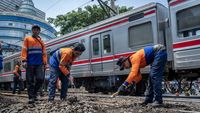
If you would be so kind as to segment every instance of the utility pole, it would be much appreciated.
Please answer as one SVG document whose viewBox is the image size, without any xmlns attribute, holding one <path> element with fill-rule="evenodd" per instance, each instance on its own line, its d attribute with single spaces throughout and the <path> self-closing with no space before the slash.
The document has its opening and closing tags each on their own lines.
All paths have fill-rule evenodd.
<svg viewBox="0 0 200 113">
<path fill-rule="evenodd" d="M 101 0 L 97 0 L 103 10 L 108 17 L 111 17 L 111 11 L 113 13 L 112 16 L 117 15 L 117 12 L 114 10 L 107 4 Z"/>
<path fill-rule="evenodd" d="M 117 7 L 116 9 L 115 2 L 117 0 L 110 0 L 110 5 L 112 9 L 116 12 L 117 12 Z M 117 15 L 115 14 L 114 14 L 111 10 L 110 13 L 111 16 Z"/>
</svg>

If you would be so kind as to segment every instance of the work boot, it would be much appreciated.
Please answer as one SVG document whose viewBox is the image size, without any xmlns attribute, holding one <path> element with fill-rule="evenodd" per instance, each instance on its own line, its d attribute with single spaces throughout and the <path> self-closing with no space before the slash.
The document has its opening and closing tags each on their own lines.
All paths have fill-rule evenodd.
<svg viewBox="0 0 200 113">
<path fill-rule="evenodd" d="M 54 97 L 49 97 L 48 100 L 48 104 L 50 105 L 54 104 Z"/>
<path fill-rule="evenodd" d="M 154 101 L 152 104 L 152 107 L 162 107 L 163 105 L 163 103 L 158 101 Z"/>
<path fill-rule="evenodd" d="M 35 103 L 35 99 L 31 98 L 33 99 L 29 99 L 28 103 L 31 104 Z"/>
<path fill-rule="evenodd" d="M 59 99 L 63 102 L 68 101 L 66 100 L 68 99 L 64 98 Z"/>
<path fill-rule="evenodd" d="M 54 104 L 54 100 L 48 100 L 48 104 L 50 105 Z"/>
<path fill-rule="evenodd" d="M 152 103 L 152 101 L 145 101 L 143 102 L 139 105 L 144 106 L 145 106 L 149 104 L 150 103 Z"/>
<path fill-rule="evenodd" d="M 49 97 L 48 99 L 48 103 L 49 101 L 50 103 L 54 101 L 54 97 Z"/>
<path fill-rule="evenodd" d="M 35 101 L 39 101 L 39 100 L 36 96 L 34 99 Z"/>
</svg>

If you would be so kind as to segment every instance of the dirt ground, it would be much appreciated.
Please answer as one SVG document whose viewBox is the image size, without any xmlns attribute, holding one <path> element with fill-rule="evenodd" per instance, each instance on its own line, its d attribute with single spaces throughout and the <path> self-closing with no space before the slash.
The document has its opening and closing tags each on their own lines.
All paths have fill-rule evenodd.
<svg viewBox="0 0 200 113">
<path fill-rule="evenodd" d="M 65 101 L 60 101 L 57 97 L 53 104 L 49 104 L 47 101 L 47 97 L 43 97 L 40 101 L 38 101 L 34 104 L 29 104 L 27 103 L 28 99 L 24 97 L 5 96 L 1 95 L 0 96 L 0 113 L 53 113 L 181 113 L 186 112 L 184 113 L 200 112 L 200 105 L 199 103 L 183 102 L 175 102 L 165 101 L 164 106 L 159 108 L 154 108 L 150 105 L 148 105 L 144 107 L 140 105 L 143 99 L 135 97 L 131 98 L 122 98 L 118 97 L 114 98 L 102 97 L 96 97 L 78 96 L 72 95 L 67 97 L 69 98 Z"/>
</svg>

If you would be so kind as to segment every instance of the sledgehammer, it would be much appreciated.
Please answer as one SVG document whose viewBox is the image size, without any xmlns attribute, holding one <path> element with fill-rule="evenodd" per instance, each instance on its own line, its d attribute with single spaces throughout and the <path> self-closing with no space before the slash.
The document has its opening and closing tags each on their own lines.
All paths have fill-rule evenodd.
<svg viewBox="0 0 200 113">
<path fill-rule="evenodd" d="M 111 99 L 112 98 L 116 97 L 119 93 L 119 91 L 116 92 L 111 95 Z"/>
</svg>

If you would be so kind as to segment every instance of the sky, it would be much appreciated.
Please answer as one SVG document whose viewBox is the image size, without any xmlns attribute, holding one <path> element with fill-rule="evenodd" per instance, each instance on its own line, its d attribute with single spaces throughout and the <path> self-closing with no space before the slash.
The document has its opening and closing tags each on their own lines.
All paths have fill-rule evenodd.
<svg viewBox="0 0 200 113">
<path fill-rule="evenodd" d="M 71 10 L 78 9 L 76 8 L 82 6 L 82 8 L 87 5 L 98 4 L 97 0 L 94 0 L 92 3 L 91 0 L 33 0 L 35 7 L 45 12 L 46 14 L 46 18 L 50 17 L 54 18 L 58 15 L 65 14 L 68 12 L 73 11 Z M 133 7 L 137 8 L 138 7 L 146 4 L 152 2 L 157 2 L 162 4 L 166 6 L 167 6 L 167 0 L 116 0 L 116 3 L 114 4 L 121 6 Z M 104 1 L 106 0 L 102 0 Z M 86 5 L 83 5 L 84 4 Z"/>
</svg>

